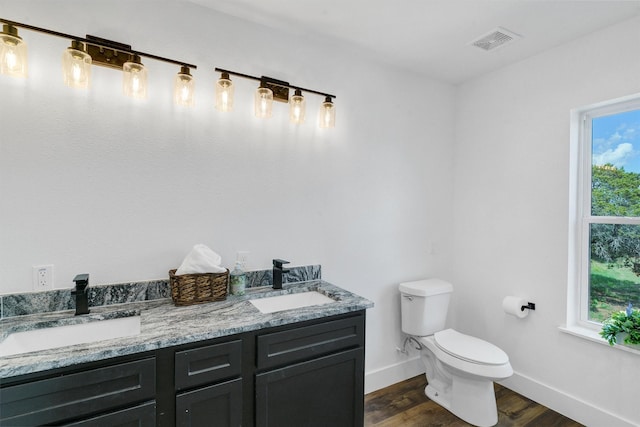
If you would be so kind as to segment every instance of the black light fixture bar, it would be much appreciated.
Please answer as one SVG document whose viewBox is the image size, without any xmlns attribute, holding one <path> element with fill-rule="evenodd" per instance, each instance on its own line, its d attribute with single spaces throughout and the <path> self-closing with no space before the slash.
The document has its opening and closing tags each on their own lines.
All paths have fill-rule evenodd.
<svg viewBox="0 0 640 427">
<path fill-rule="evenodd" d="M 101 48 L 109 49 L 129 55 L 135 55 L 187 67 L 197 69 L 197 66 L 192 64 L 139 51 L 134 50 L 128 45 L 117 42 L 88 35 L 86 37 L 80 37 L 73 35 L 59 32 L 13 21 L 0 18 L 0 22 L 6 24 L 28 30 L 77 41 Z"/>
<path fill-rule="evenodd" d="M 249 79 L 266 83 L 273 86 L 278 86 L 290 89 L 299 90 L 303 92 L 313 93 L 319 95 L 333 99 L 337 97 L 327 93 L 304 88 L 297 86 L 292 85 L 287 82 L 282 81 L 268 77 L 262 76 L 263 77 L 258 77 L 236 72 L 216 67 L 215 70 L 216 72 L 225 73 L 243 78 Z"/>
</svg>

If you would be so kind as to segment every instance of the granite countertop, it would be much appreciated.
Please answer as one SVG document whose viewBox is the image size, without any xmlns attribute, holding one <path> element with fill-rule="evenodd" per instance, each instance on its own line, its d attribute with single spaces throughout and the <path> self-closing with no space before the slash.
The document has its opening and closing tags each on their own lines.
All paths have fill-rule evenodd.
<svg viewBox="0 0 640 427">
<path fill-rule="evenodd" d="M 283 285 L 283 290 L 274 290 L 269 287 L 249 288 L 244 296 L 229 295 L 225 301 L 200 304 L 177 308 L 170 299 L 165 299 L 97 307 L 92 307 L 89 315 L 75 316 L 73 310 L 8 318 L 0 320 L 0 341 L 13 332 L 69 324 L 90 322 L 120 316 L 140 315 L 140 334 L 132 336 L 9 356 L 0 358 L 0 379 L 83 363 L 100 360 L 241 333 L 266 328 L 326 317 L 361 310 L 373 307 L 373 302 L 322 280 L 303 282 Z M 249 302 L 250 299 L 267 297 L 310 290 L 315 290 L 337 300 L 333 303 L 263 314 Z"/>
</svg>

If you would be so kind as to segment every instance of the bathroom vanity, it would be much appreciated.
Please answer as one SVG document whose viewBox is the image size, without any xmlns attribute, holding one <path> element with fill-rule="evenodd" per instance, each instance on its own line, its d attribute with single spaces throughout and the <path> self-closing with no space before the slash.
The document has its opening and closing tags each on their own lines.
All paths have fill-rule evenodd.
<svg viewBox="0 0 640 427">
<path fill-rule="evenodd" d="M 175 307 L 168 301 L 140 304 L 141 332 L 138 336 L 0 358 L 0 425 L 40 425 L 95 426 L 137 425 L 144 426 L 363 426 L 365 309 L 372 306 L 371 302 L 325 282 L 317 281 L 287 286 L 280 292 L 289 293 L 313 289 L 332 297 L 336 303 L 299 308 L 264 314 L 249 303 L 250 299 L 275 295 L 275 291 L 255 290 L 242 297 L 229 297 L 226 301 L 187 307 Z"/>
</svg>

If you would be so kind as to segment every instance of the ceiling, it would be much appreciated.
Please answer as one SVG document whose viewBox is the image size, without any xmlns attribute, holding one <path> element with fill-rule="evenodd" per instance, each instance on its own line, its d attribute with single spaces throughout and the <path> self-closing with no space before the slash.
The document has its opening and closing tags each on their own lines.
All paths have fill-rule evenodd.
<svg viewBox="0 0 640 427">
<path fill-rule="evenodd" d="M 458 84 L 472 78 L 521 60 L 605 27 L 640 15 L 640 0 L 367 0 L 186 0 L 205 7 L 279 30 L 354 46 L 361 54 L 412 71 L 454 84 Z M 501 27 L 522 37 L 493 50 L 485 51 L 469 44 L 497 28 Z"/>
</svg>

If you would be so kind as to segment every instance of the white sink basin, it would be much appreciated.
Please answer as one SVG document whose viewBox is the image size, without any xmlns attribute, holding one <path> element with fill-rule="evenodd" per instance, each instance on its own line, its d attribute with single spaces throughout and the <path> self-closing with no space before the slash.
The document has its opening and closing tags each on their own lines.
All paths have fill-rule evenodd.
<svg viewBox="0 0 640 427">
<path fill-rule="evenodd" d="M 92 322 L 44 328 L 12 333 L 0 343 L 0 357 L 62 347 L 136 335 L 140 334 L 140 316 L 133 316 L 103 320 L 97 320 Z"/>
<path fill-rule="evenodd" d="M 303 292 L 263 298 L 249 300 L 261 313 L 270 313 L 292 309 L 300 308 L 310 306 L 327 304 L 336 302 L 335 300 L 324 295 L 316 291 L 310 291 L 306 292 Z"/>
</svg>

